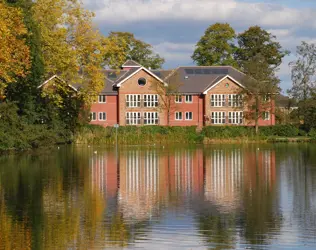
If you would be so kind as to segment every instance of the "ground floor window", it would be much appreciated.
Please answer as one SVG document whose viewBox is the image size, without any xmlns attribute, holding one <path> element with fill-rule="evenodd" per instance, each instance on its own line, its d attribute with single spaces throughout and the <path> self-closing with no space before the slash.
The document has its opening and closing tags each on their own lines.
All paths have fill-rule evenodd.
<svg viewBox="0 0 316 250">
<path fill-rule="evenodd" d="M 193 118 L 193 113 L 191 112 L 186 112 L 185 115 L 185 119 L 188 120 L 192 120 Z"/>
<path fill-rule="evenodd" d="M 224 124 L 226 123 L 225 112 L 211 112 L 211 120 L 212 124 Z"/>
<path fill-rule="evenodd" d="M 263 112 L 263 119 L 266 120 L 270 120 L 270 112 Z"/>
<path fill-rule="evenodd" d="M 175 120 L 182 120 L 182 112 L 175 112 Z"/>
<path fill-rule="evenodd" d="M 101 121 L 105 121 L 106 119 L 106 112 L 99 112 L 99 120 Z"/>
<path fill-rule="evenodd" d="M 126 115 L 126 125 L 140 125 L 141 123 L 141 113 L 139 112 L 127 112 Z"/>
<path fill-rule="evenodd" d="M 96 121 L 97 120 L 97 116 L 96 112 L 92 112 L 91 111 L 90 116 L 91 121 Z"/>
<path fill-rule="evenodd" d="M 239 111 L 240 112 L 229 112 L 229 116 L 228 119 L 230 124 L 242 124 L 243 122 L 243 112 Z"/>
<path fill-rule="evenodd" d="M 144 125 L 157 125 L 158 123 L 158 112 L 145 112 L 144 115 Z"/>
</svg>

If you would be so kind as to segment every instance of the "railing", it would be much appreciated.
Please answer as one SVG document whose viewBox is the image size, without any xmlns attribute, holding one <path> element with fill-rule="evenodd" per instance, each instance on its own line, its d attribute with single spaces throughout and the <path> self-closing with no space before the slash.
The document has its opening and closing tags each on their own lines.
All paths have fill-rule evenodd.
<svg viewBox="0 0 316 250">
<path fill-rule="evenodd" d="M 160 125 L 160 119 L 158 118 L 146 118 L 142 117 L 140 118 L 125 118 L 126 125 L 136 126 L 139 125 Z"/>
<path fill-rule="evenodd" d="M 139 100 L 141 101 L 133 101 L 127 102 L 126 100 L 125 105 L 125 107 L 128 108 L 158 108 L 159 106 L 159 101 L 156 103 L 150 103 L 155 105 L 151 106 L 148 106 L 147 101 L 144 101 L 144 99 Z M 137 104 L 135 105 L 130 105 L 132 104 Z"/>
<path fill-rule="evenodd" d="M 226 116 L 222 118 L 213 118 L 210 116 L 206 116 L 204 117 L 205 121 L 206 124 L 219 125 L 219 126 L 222 125 L 229 125 L 240 126 L 244 125 L 244 118 L 235 119 L 231 118 L 228 117 L 230 116 Z M 240 121 L 238 120 L 242 119 L 242 122 L 240 123 L 234 123 L 231 121 L 235 120 Z M 215 123 L 215 120 L 220 121 L 220 120 L 224 120 L 224 122 L 222 123 Z"/>
</svg>

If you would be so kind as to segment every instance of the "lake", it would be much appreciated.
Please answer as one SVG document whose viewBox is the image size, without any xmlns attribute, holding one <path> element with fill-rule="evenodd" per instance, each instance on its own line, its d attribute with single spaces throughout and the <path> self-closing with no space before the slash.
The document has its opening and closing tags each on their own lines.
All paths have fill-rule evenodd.
<svg viewBox="0 0 316 250">
<path fill-rule="evenodd" d="M 82 145 L 61 147 L 46 151 L 0 156 L 0 249 L 198 249 L 316 249 L 316 144 L 250 144 L 245 145 L 175 146 L 128 146 L 119 148 Z"/>
</svg>

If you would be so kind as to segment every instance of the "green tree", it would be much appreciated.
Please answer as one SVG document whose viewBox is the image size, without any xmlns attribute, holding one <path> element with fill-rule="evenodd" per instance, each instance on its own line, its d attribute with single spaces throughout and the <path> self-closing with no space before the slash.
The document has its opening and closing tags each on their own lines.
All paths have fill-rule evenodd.
<svg viewBox="0 0 316 250">
<path fill-rule="evenodd" d="M 265 66 L 271 68 L 275 70 L 280 66 L 284 57 L 290 53 L 285 50 L 283 50 L 279 42 L 275 41 L 276 37 L 270 33 L 258 26 L 252 26 L 247 30 L 237 36 L 238 47 L 236 51 L 234 56 L 239 66 L 244 72 L 244 73 L 248 74 L 246 66 L 250 60 L 251 62 L 259 53 L 265 61 Z"/>
<path fill-rule="evenodd" d="M 134 34 L 127 32 L 111 32 L 105 41 L 105 45 L 106 51 L 104 59 L 106 64 L 111 68 L 115 69 L 119 69 L 123 65 L 126 60 L 131 59 L 148 68 L 157 69 L 161 67 L 165 60 L 157 54 L 155 54 L 151 45 L 135 38 Z"/>
<path fill-rule="evenodd" d="M 212 25 L 207 28 L 204 34 L 200 39 L 196 46 L 195 50 L 191 58 L 200 66 L 224 65 L 237 66 L 237 64 L 233 57 L 234 51 L 235 51 L 234 40 L 236 36 L 234 29 L 227 23 L 217 23 Z"/>
</svg>

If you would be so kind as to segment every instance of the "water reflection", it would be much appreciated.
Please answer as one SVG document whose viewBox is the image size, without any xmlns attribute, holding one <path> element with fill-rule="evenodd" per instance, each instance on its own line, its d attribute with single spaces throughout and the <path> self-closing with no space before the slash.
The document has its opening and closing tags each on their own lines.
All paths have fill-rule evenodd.
<svg viewBox="0 0 316 250">
<path fill-rule="evenodd" d="M 137 247 L 162 249 L 167 244 L 169 249 L 199 248 L 212 247 L 217 249 L 242 248 L 250 246 L 257 248 L 282 248 L 288 244 L 292 247 L 305 246 L 316 246 L 313 237 L 316 232 L 316 198 L 314 194 L 316 189 L 315 151 L 313 146 L 302 148 L 298 146 L 290 149 L 286 146 L 235 146 L 231 145 L 194 148 L 181 147 L 177 148 L 123 148 L 116 152 L 110 148 L 67 147 L 49 154 L 6 156 L 0 157 L 0 249 L 89 249 L 109 247 Z"/>
</svg>

